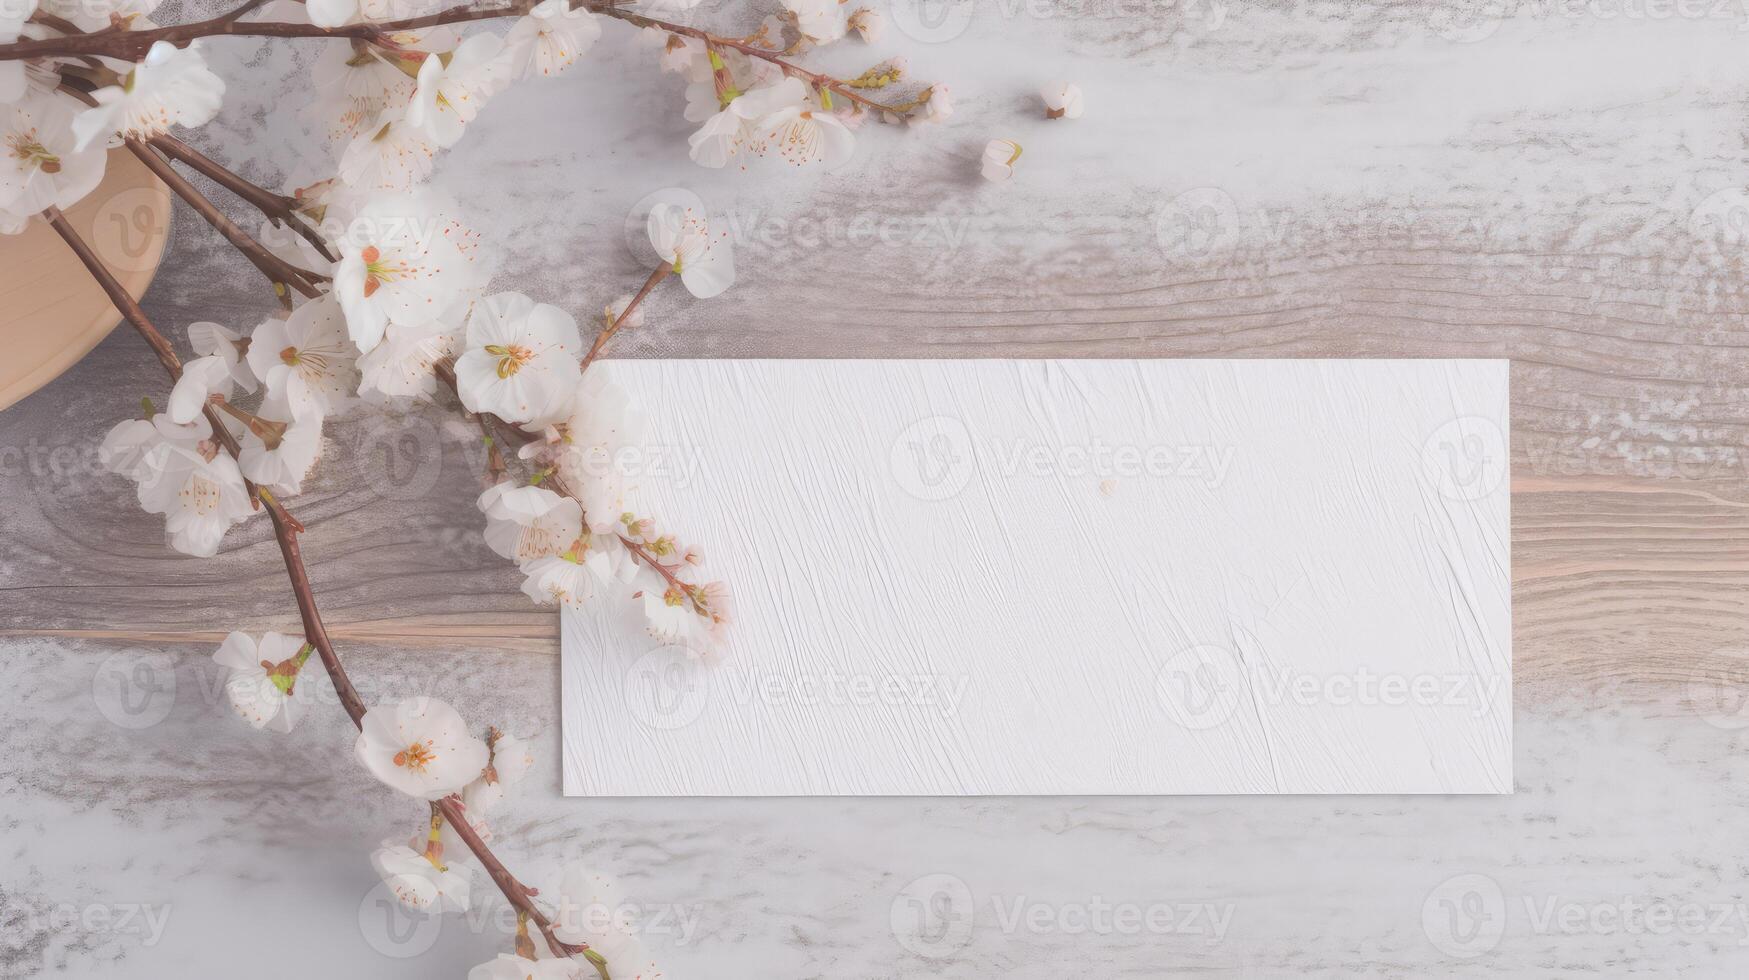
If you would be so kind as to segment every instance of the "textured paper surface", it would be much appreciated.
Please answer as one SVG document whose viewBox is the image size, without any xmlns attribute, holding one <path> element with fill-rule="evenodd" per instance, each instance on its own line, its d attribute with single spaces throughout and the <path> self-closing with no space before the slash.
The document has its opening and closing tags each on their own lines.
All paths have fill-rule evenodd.
<svg viewBox="0 0 1749 980">
<path fill-rule="evenodd" d="M 1511 792 L 1512 756 L 1507 362 L 1476 360 L 963 360 L 943 361 L 665 360 L 602 363 L 650 417 L 643 445 L 622 457 L 635 475 L 634 506 L 705 549 L 710 574 L 732 584 L 737 618 L 720 650 L 704 657 L 651 640 L 628 608 L 566 614 L 562 631 L 566 793 L 576 795 L 879 795 Z"/>
</svg>

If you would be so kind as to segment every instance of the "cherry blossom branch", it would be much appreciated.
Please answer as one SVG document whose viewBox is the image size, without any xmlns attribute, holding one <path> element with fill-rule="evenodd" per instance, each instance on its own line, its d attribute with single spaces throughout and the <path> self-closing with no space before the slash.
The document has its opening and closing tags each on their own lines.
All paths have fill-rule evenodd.
<svg viewBox="0 0 1749 980">
<path fill-rule="evenodd" d="M 483 7 L 464 3 L 430 14 L 390 21 L 359 23 L 327 28 L 307 23 L 279 22 L 246 22 L 239 19 L 260 5 L 260 0 L 252 0 L 240 8 L 206 20 L 142 30 L 109 29 L 54 38 L 23 40 L 0 45 L 0 60 L 89 55 L 137 61 L 159 40 L 181 45 L 197 39 L 216 36 L 297 38 L 343 38 L 376 41 L 387 35 L 438 26 L 524 15 L 537 5 L 540 0 L 518 0 L 504 5 Z M 605 13 L 624 0 L 573 0 L 572 7 Z"/>
<path fill-rule="evenodd" d="M 670 588 L 681 595 L 698 615 L 709 616 L 710 612 L 701 602 L 696 592 L 697 587 L 679 578 L 673 570 L 677 565 L 664 564 L 646 545 L 625 534 L 615 534 L 619 541 L 635 558 L 659 574 Z M 581 363 L 581 369 L 586 369 L 628 316 L 673 267 L 665 262 L 655 270 L 616 320 L 601 332 L 588 356 Z M 477 413 L 475 417 L 491 439 L 494 432 L 519 444 L 530 443 L 539 437 L 491 413 Z M 447 358 L 435 364 L 434 373 L 460 402 L 459 386 L 452 364 Z M 581 498 L 569 488 L 557 473 L 547 473 L 543 481 L 561 495 L 581 502 Z M 490 472 L 495 483 L 502 473 L 499 466 L 493 465 Z"/>
<path fill-rule="evenodd" d="M 464 806 L 458 797 L 452 795 L 437 802 L 437 807 L 511 904 L 537 926 L 554 955 L 564 958 L 581 955 L 593 965 L 603 980 L 610 980 L 604 959 L 585 944 L 569 944 L 560 939 L 552 922 L 532 900 L 537 892 L 522 884 L 496 857 L 467 820 Z"/>
<path fill-rule="evenodd" d="M 251 486 L 252 494 L 269 513 L 299 611 L 306 641 L 316 650 L 344 708 L 355 727 L 361 728 L 366 709 L 325 629 L 297 537 L 305 529 L 268 490 Z M 437 802 L 440 810 L 514 908 L 536 924 L 556 957 L 584 956 L 606 980 L 605 960 L 584 945 L 564 943 L 557 935 L 552 921 L 532 902 L 536 892 L 521 883 L 496 856 L 467 821 L 464 804 L 454 795 Z M 50 207 L 42 215 L 70 247 L 123 316 L 152 349 L 173 381 L 181 377 L 183 367 L 171 343 L 156 329 L 142 309 L 57 208 Z M 234 458 L 240 455 L 240 448 L 209 404 L 203 410 L 215 435 Z"/>
<path fill-rule="evenodd" d="M 163 157 L 151 146 L 130 136 L 124 142 L 128 149 L 181 198 L 187 203 L 273 283 L 277 293 L 287 287 L 294 289 L 307 298 L 313 298 L 321 294 L 315 282 L 325 281 L 326 277 L 294 266 L 267 250 L 222 213 Z"/>
<path fill-rule="evenodd" d="M 828 90 L 876 111 L 898 115 L 904 115 L 916 106 L 896 106 L 873 100 L 861 94 L 847 82 L 827 74 L 812 72 L 797 65 L 779 53 L 739 39 L 717 35 L 703 30 L 653 18 L 614 7 L 610 7 L 596 12 L 641 27 L 654 27 L 667 32 L 697 39 L 711 46 L 730 48 L 775 65 L 786 74 L 811 83 L 817 88 Z"/>
<path fill-rule="evenodd" d="M 224 187 L 239 198 L 252 205 L 266 217 L 291 229 L 308 242 L 329 262 L 338 261 L 339 257 L 333 253 L 327 240 L 295 210 L 295 200 L 268 190 L 246 179 L 189 146 L 178 138 L 165 134 L 149 139 L 151 145 L 171 158 L 186 165 Z"/>
<path fill-rule="evenodd" d="M 579 373 L 587 370 L 607 343 L 634 312 L 655 286 L 673 270 L 672 264 L 664 260 L 652 273 L 620 314 L 600 332 L 586 356 L 580 361 Z"/>
</svg>

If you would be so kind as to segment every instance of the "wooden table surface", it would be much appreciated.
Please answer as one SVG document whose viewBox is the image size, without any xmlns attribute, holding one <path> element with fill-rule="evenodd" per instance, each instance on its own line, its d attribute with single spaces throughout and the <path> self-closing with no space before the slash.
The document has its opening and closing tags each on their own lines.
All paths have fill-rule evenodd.
<svg viewBox="0 0 1749 980">
<path fill-rule="evenodd" d="M 525 602 L 513 571 L 479 540 L 477 462 L 439 409 L 334 424 L 325 464 L 293 506 L 329 627 L 367 696 L 439 691 L 473 717 L 539 735 L 541 773 L 500 826 L 511 858 L 582 856 L 623 877 L 672 976 L 1157 976 L 1183 973 L 1741 976 L 1749 964 L 1749 897 L 1742 854 L 1749 691 L 1746 275 L 1749 89 L 1742 11 L 1613 3 L 1527 6 L 1501 21 L 1454 4 L 978 3 L 961 27 L 893 29 L 872 54 L 906 53 L 916 74 L 953 83 L 961 109 L 943 128 L 864 128 L 856 160 L 832 174 L 705 172 L 687 162 L 678 88 L 615 24 L 576 73 L 491 107 L 437 178 L 502 253 L 495 288 L 518 288 L 587 316 L 642 280 L 623 219 L 642 195 L 668 185 L 695 189 L 735 234 L 740 280 L 723 298 L 700 302 L 665 286 L 615 356 L 1511 357 L 1517 793 L 1502 797 L 1192 798 L 585 801 L 558 797 L 558 618 Z M 290 628 L 297 620 L 265 521 L 235 529 L 216 559 L 183 559 L 94 456 L 104 431 L 167 388 L 144 346 L 119 330 L 68 374 L 0 417 L 0 860 L 0 974 L 206 975 L 246 958 L 260 976 L 455 976 L 506 944 L 496 924 L 480 917 L 398 934 L 374 902 L 367 849 L 416 828 L 421 815 L 359 771 L 339 707 L 324 706 L 288 738 L 257 737 L 231 718 L 208 656 L 228 629 Z M 238 41 L 214 46 L 232 103 L 197 140 L 257 179 L 296 179 L 322 164 L 308 152 L 289 166 L 297 113 L 275 100 L 312 49 Z M 250 325 L 270 308 L 255 273 L 184 211 L 145 309 L 175 336 L 193 319 Z M 1090 109 L 1075 123 L 1037 119 L 1031 90 L 1054 75 L 1082 83 Z M 988 186 L 975 173 L 983 141 L 1000 135 L 1027 146 L 1014 182 Z M 967 931 L 920 942 L 912 925 L 943 894 Z M 741 28 L 753 15 L 727 4 L 697 10 L 699 21 Z M 822 58 L 843 71 L 873 59 L 851 41 Z M 1099 908 L 1171 912 L 1126 929 Z"/>
</svg>

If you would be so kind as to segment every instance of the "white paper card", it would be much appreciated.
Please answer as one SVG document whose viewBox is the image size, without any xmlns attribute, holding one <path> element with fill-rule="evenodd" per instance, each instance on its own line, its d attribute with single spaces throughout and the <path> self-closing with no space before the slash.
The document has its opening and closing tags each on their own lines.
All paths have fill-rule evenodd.
<svg viewBox="0 0 1749 980">
<path fill-rule="evenodd" d="M 631 506 L 703 550 L 709 575 L 733 588 L 735 619 L 719 649 L 705 659 L 651 639 L 632 605 L 565 614 L 562 633 L 566 794 L 618 796 L 1501 793 L 1512 791 L 1508 362 L 1490 360 L 669 360 L 598 364 L 647 415 L 647 435 L 618 459 L 634 476 Z"/>
</svg>

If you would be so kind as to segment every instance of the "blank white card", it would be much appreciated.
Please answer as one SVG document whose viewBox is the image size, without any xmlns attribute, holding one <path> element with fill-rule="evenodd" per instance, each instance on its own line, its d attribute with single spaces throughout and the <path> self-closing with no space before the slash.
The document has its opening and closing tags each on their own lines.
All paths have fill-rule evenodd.
<svg viewBox="0 0 1749 980">
<path fill-rule="evenodd" d="M 703 551 L 709 576 L 731 587 L 736 619 L 709 655 L 658 644 L 629 607 L 565 614 L 563 631 L 564 791 L 589 796 L 1367 793 L 1510 793 L 1512 784 L 1508 362 L 1485 360 L 670 360 L 600 363 L 647 416 L 647 434 L 618 457 L 633 477 L 632 507 Z"/>
</svg>

